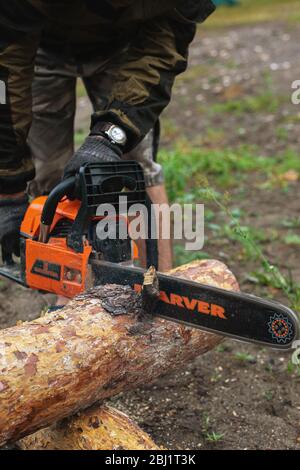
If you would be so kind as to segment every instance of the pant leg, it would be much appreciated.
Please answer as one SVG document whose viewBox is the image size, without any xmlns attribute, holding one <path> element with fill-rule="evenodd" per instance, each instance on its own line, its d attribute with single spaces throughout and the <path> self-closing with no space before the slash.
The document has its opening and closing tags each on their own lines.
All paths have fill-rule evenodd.
<svg viewBox="0 0 300 470">
<path fill-rule="evenodd" d="M 60 181 L 65 165 L 74 153 L 74 121 L 76 106 L 76 71 L 61 64 L 56 64 L 53 58 L 43 51 L 39 51 L 36 61 L 35 74 L 32 88 L 33 100 L 33 121 L 29 135 L 28 142 L 34 161 L 36 169 L 36 177 L 29 185 L 29 193 L 34 197 L 49 193 L 56 184 Z"/>
<path fill-rule="evenodd" d="M 85 72 L 83 79 L 86 89 L 95 111 L 105 109 L 110 93 L 110 87 L 118 68 L 118 61 L 122 60 L 120 56 L 104 63 L 100 61 L 90 64 L 83 68 Z M 157 124 L 140 143 L 140 144 L 122 158 L 126 160 L 134 160 L 140 163 L 144 171 L 146 186 L 148 187 L 160 185 L 164 183 L 164 177 L 162 167 L 156 160 L 159 143 L 160 129 L 158 121 Z"/>
<path fill-rule="evenodd" d="M 159 144 L 159 139 L 160 135 L 159 128 L 159 120 L 156 125 L 145 137 L 132 151 L 122 157 L 126 160 L 134 160 L 140 163 L 143 169 L 145 178 L 146 187 L 150 187 L 160 185 L 164 183 L 164 176 L 162 166 L 156 161 Z"/>
</svg>

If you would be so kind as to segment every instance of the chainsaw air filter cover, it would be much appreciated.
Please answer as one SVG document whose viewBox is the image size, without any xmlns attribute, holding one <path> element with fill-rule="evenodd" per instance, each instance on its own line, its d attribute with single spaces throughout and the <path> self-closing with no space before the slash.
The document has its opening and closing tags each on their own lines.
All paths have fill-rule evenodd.
<svg viewBox="0 0 300 470">
<path fill-rule="evenodd" d="M 119 198 L 126 195 L 128 207 L 138 203 L 145 204 L 146 193 L 145 192 L 145 181 L 143 171 L 140 165 L 134 161 L 122 161 L 118 162 L 106 162 L 99 165 L 88 165 L 80 169 L 79 180 L 81 196 L 82 201 L 86 203 L 86 206 L 94 216 L 100 204 L 112 204 L 118 213 L 119 205 Z"/>
</svg>

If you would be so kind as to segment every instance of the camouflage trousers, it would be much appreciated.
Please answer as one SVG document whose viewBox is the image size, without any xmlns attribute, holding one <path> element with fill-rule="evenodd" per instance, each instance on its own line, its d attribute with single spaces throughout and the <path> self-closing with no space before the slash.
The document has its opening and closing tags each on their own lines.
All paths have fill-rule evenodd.
<svg viewBox="0 0 300 470">
<path fill-rule="evenodd" d="M 36 169 L 36 178 L 29 183 L 29 194 L 35 197 L 47 193 L 60 181 L 66 164 L 74 153 L 74 123 L 76 108 L 76 84 L 78 77 L 82 79 L 88 96 L 95 111 L 103 108 L 109 95 L 111 82 L 110 77 L 110 69 L 117 66 L 118 57 L 108 60 L 95 60 L 91 62 L 82 64 L 67 64 L 39 49 L 35 65 L 35 75 L 32 88 L 33 104 L 33 120 L 28 139 L 29 144 Z M 141 143 L 131 152 L 123 156 L 124 159 L 137 161 L 143 166 L 147 187 L 162 184 L 164 179 L 161 166 L 156 162 L 156 158 L 159 141 L 159 123 L 151 130 Z"/>
</svg>

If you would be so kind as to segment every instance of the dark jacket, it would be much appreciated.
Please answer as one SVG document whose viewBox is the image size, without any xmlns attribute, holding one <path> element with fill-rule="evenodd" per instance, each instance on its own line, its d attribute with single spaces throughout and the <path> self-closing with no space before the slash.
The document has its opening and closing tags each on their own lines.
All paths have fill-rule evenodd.
<svg viewBox="0 0 300 470">
<path fill-rule="evenodd" d="M 70 61 L 79 61 L 95 56 L 108 57 L 118 51 L 124 50 L 124 61 L 116 72 L 107 101 L 107 107 L 92 115 L 92 122 L 102 120 L 118 123 L 127 131 L 129 137 L 127 151 L 133 148 L 153 126 L 161 112 L 169 102 L 173 83 L 176 76 L 185 70 L 187 65 L 188 47 L 195 35 L 196 23 L 204 21 L 214 10 L 214 4 L 209 0 L 26 0 L 10 0 L 1 2 L 0 9 L 0 82 L 2 93 L 2 100 L 0 94 L 0 192 L 13 193 L 25 188 L 26 182 L 34 177 L 34 171 L 26 141 L 32 118 L 31 87 L 34 71 L 34 61 L 38 46 L 42 46 L 63 60 Z M 6 89 L 6 96 L 3 98 L 3 85 Z"/>
</svg>

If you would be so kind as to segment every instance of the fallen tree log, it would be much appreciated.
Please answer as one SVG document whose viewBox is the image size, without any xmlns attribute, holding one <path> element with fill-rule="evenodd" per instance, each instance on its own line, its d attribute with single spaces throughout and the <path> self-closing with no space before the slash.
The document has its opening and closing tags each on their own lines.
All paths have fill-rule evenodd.
<svg viewBox="0 0 300 470">
<path fill-rule="evenodd" d="M 160 449 L 153 441 L 148 434 L 144 432 L 131 420 L 124 414 L 107 405 L 101 407 L 95 406 L 85 411 L 79 413 L 73 417 L 65 419 L 48 428 L 43 429 L 19 441 L 17 446 L 22 450 L 158 450 Z"/>
<path fill-rule="evenodd" d="M 21 438 L 107 398 L 129 389 L 149 383 L 159 376 L 180 366 L 211 349 L 223 339 L 219 336 L 184 327 L 174 323 L 149 316 L 141 317 L 139 296 L 128 287 L 108 285 L 98 287 L 72 301 L 63 310 L 0 332 L 0 443 L 13 442 Z M 174 270 L 173 274 L 200 282 L 238 291 L 238 285 L 233 275 L 224 264 L 217 261 L 198 261 Z"/>
</svg>

